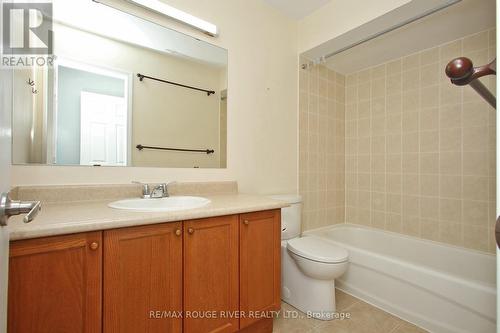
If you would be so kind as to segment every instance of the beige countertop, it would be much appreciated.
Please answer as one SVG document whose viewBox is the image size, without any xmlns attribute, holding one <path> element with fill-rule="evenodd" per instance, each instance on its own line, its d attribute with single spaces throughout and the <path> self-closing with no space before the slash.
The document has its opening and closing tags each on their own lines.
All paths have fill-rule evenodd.
<svg viewBox="0 0 500 333">
<path fill-rule="evenodd" d="M 16 240 L 75 233 L 111 229 L 159 223 L 179 221 L 260 211 L 283 208 L 289 205 L 284 202 L 275 200 L 262 196 L 239 194 L 225 194 L 223 195 L 203 195 L 212 202 L 201 208 L 173 212 L 151 213 L 137 212 L 113 209 L 107 206 L 112 200 L 87 201 L 56 203 L 47 203 L 43 205 L 42 210 L 33 222 L 27 224 L 23 223 L 22 216 L 13 217 L 9 221 L 10 240 Z"/>
</svg>

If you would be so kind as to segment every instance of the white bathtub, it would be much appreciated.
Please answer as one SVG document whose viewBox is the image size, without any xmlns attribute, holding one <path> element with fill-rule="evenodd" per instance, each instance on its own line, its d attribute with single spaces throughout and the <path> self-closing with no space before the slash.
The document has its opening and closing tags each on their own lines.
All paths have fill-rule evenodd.
<svg viewBox="0 0 500 333">
<path fill-rule="evenodd" d="M 338 288 L 432 332 L 439 333 L 485 333 L 496 332 L 496 256 L 385 231 L 347 224 L 343 224 L 306 232 L 303 236 L 318 237 L 343 247 L 350 251 L 350 264 L 347 273 L 336 282 Z"/>
</svg>

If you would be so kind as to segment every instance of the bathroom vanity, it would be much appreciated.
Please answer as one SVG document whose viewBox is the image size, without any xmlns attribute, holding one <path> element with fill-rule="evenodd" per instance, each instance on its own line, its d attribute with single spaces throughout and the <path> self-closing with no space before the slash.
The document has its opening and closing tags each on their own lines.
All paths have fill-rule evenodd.
<svg viewBox="0 0 500 333">
<path fill-rule="evenodd" d="M 143 214 L 118 211 L 108 208 L 101 201 L 63 204 L 48 204 L 33 224 L 13 228 L 10 254 L 8 332 L 15 332 L 237 332 L 272 332 L 272 311 L 280 310 L 280 267 L 281 207 L 287 204 L 260 197 L 232 194 L 210 197 L 211 203 L 203 208 L 167 214 Z M 64 206 L 78 216 L 72 222 L 55 213 Z M 83 213 L 95 212 L 96 217 L 90 222 Z M 187 217 L 208 215 L 208 217 L 177 219 L 183 215 Z M 114 214 L 116 227 L 112 228 L 110 218 Z M 88 230 L 81 232 L 65 234 L 73 230 Z M 165 223 L 157 223 L 162 215 L 165 219 Z"/>
</svg>

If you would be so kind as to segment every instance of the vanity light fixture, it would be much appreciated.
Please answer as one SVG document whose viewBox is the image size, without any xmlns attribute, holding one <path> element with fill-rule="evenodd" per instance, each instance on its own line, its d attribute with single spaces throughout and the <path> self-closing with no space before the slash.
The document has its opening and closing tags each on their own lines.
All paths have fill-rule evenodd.
<svg viewBox="0 0 500 333">
<path fill-rule="evenodd" d="M 192 27 L 203 32 L 208 35 L 214 37 L 218 36 L 218 30 L 216 25 L 206 21 L 187 13 L 177 9 L 162 2 L 158 0 L 126 0 L 129 2 L 152 11 L 162 14 Z"/>
</svg>

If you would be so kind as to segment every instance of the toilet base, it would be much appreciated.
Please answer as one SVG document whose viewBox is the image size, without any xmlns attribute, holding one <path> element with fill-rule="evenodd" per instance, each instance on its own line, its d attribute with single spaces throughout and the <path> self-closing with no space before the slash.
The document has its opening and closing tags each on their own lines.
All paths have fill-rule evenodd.
<svg viewBox="0 0 500 333">
<path fill-rule="evenodd" d="M 282 300 L 303 312 L 309 317 L 321 320 L 331 320 L 335 319 L 336 304 L 335 301 L 335 284 L 334 280 L 320 280 L 310 278 L 300 271 L 297 265 L 289 254 L 285 246 L 282 245 L 281 251 L 282 257 Z"/>
</svg>

